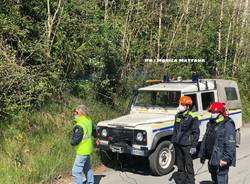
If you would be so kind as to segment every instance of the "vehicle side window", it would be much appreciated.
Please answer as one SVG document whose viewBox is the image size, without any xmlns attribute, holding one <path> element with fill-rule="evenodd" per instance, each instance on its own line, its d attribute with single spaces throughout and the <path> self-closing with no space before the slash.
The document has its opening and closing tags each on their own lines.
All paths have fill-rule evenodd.
<svg viewBox="0 0 250 184">
<path fill-rule="evenodd" d="M 227 100 L 238 100 L 238 98 L 236 90 L 234 87 L 225 87 L 225 89 Z"/>
<path fill-rule="evenodd" d="M 205 92 L 207 93 L 202 93 L 201 96 L 202 100 L 202 104 L 203 110 L 208 110 L 211 104 L 215 101 L 214 98 L 214 92 Z"/>
<path fill-rule="evenodd" d="M 157 106 L 165 108 L 167 107 L 171 108 L 175 108 L 178 107 L 179 103 L 178 102 L 181 95 L 180 91 L 139 91 L 134 104 L 136 106 L 144 106 L 146 107 Z"/>
<path fill-rule="evenodd" d="M 191 111 L 195 112 L 198 111 L 197 99 L 197 95 L 195 94 L 187 94 L 185 95 L 191 97 L 191 98 L 193 102 L 193 104 L 191 108 Z"/>
<path fill-rule="evenodd" d="M 180 92 L 176 91 L 165 91 L 161 92 L 158 92 L 158 97 L 156 101 L 156 105 L 164 107 L 171 107 L 175 108 L 178 107 L 179 104 Z"/>
</svg>

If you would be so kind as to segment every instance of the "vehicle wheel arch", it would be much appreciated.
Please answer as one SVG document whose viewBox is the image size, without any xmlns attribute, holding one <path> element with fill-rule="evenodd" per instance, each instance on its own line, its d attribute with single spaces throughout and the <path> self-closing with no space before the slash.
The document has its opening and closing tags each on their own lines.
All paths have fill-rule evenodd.
<svg viewBox="0 0 250 184">
<path fill-rule="evenodd" d="M 152 152 L 156 149 L 158 145 L 164 141 L 170 141 L 171 143 L 172 135 L 172 131 L 166 131 L 164 132 L 160 132 L 155 135 L 153 139 L 152 145 L 150 151 L 152 151 Z"/>
</svg>

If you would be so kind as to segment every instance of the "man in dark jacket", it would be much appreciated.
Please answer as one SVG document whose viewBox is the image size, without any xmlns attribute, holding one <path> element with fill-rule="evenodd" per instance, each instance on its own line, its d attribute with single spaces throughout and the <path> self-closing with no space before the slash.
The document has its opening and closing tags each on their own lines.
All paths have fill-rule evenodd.
<svg viewBox="0 0 250 184">
<path fill-rule="evenodd" d="M 200 155 L 199 153 L 201 163 L 204 163 L 206 158 L 209 160 L 208 165 L 209 172 L 210 172 L 213 183 L 218 184 L 228 184 L 228 174 L 230 166 L 235 166 L 236 162 L 236 142 L 235 125 L 232 119 L 227 116 L 225 108 L 223 103 L 218 102 L 214 102 L 209 109 L 209 112 L 211 112 L 211 120 L 208 122 L 206 132 L 203 139 L 200 150 Z"/>
<path fill-rule="evenodd" d="M 198 142 L 200 132 L 199 127 L 199 121 L 195 113 L 191 112 L 190 109 L 192 105 L 192 99 L 188 96 L 184 96 L 180 98 L 179 102 L 179 106 L 177 109 L 178 113 L 176 114 L 174 127 L 172 141 L 174 145 L 176 154 L 176 162 L 178 169 L 178 176 L 179 176 L 176 182 L 176 183 L 185 184 L 194 184 L 195 182 L 192 156 L 191 155 L 196 153 L 196 149 Z"/>
</svg>

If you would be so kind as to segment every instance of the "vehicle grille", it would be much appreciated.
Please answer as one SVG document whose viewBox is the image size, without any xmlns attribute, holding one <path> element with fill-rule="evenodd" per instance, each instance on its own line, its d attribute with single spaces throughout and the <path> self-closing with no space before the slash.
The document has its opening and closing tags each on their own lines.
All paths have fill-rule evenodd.
<svg viewBox="0 0 250 184">
<path fill-rule="evenodd" d="M 114 143 L 121 142 L 126 143 L 130 145 L 132 145 L 133 141 L 133 130 L 125 129 L 109 128 L 108 133 L 109 131 L 109 137 L 112 137 L 112 142 Z"/>
</svg>

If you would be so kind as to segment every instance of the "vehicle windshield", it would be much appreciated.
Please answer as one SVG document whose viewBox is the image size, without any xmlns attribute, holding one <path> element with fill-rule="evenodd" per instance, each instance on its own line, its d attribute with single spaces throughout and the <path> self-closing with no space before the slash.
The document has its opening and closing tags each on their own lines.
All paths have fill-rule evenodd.
<svg viewBox="0 0 250 184">
<path fill-rule="evenodd" d="M 181 95 L 180 91 L 139 91 L 134 104 L 135 106 L 150 107 L 155 107 L 170 108 L 174 108 L 178 107 L 179 103 L 179 99 Z"/>
</svg>

